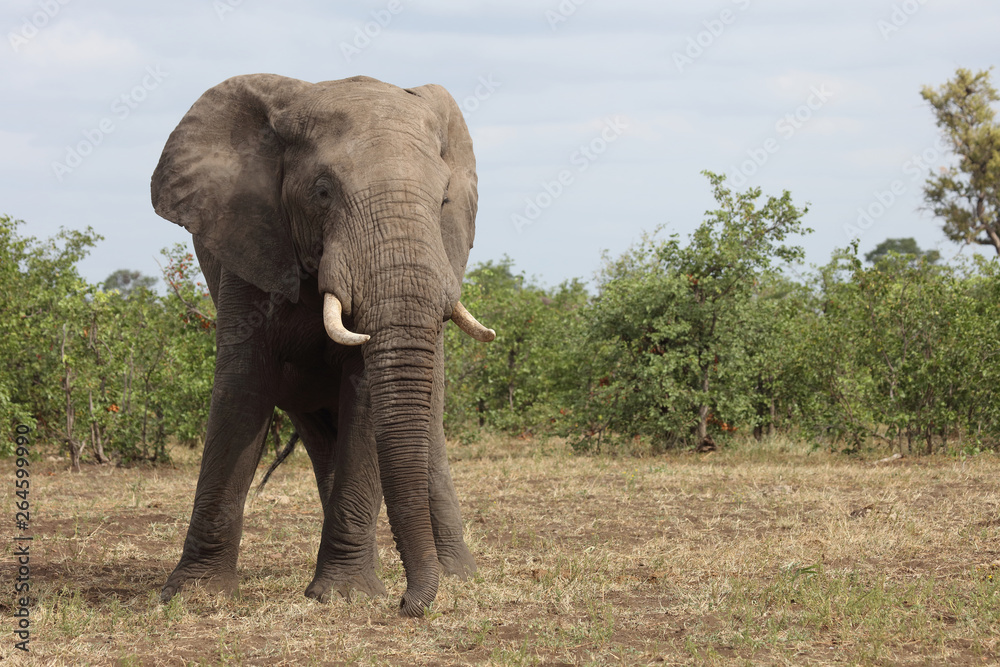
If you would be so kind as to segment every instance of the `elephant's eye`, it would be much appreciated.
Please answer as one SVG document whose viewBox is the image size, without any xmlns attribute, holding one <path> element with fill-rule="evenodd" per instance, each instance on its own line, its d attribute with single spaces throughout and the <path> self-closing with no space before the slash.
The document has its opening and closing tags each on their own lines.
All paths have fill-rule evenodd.
<svg viewBox="0 0 1000 667">
<path fill-rule="evenodd" d="M 332 191 L 327 185 L 320 185 L 314 191 L 315 202 L 324 207 L 329 206 L 332 200 Z"/>
<path fill-rule="evenodd" d="M 316 203 L 325 207 L 330 205 L 334 197 L 336 190 L 336 186 L 328 176 L 322 175 L 314 180 L 311 187 L 311 197 Z"/>
</svg>

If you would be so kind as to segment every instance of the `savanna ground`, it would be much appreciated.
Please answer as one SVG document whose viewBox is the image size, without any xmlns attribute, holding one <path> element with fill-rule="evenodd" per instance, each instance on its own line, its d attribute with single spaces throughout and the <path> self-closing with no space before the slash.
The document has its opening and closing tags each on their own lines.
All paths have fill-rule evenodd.
<svg viewBox="0 0 1000 667">
<path fill-rule="evenodd" d="M 389 597 L 318 604 L 302 596 L 312 572 L 322 519 L 306 454 L 298 452 L 275 474 L 264 493 L 248 506 L 240 563 L 241 595 L 235 599 L 196 590 L 161 606 L 156 595 L 180 553 L 197 477 L 198 452 L 174 449 L 175 466 L 151 468 L 85 467 L 84 474 L 70 474 L 64 461 L 46 457 L 32 464 L 33 591 L 31 655 L 14 650 L 10 624 L 13 571 L 9 537 L 4 545 L 2 658 L 7 662 L 50 665 L 329 664 L 449 665 L 454 664 L 989 664 L 1000 660 L 1000 459 L 996 456 L 906 458 L 886 463 L 809 451 L 808 445 L 750 444 L 706 455 L 687 453 L 645 458 L 578 457 L 556 442 L 492 440 L 449 448 L 467 528 L 466 538 L 479 563 L 479 573 L 470 581 L 444 580 L 433 610 L 422 619 L 404 620 L 395 611 L 405 582 L 383 513 L 379 528 L 381 566 Z M 13 462 L 3 462 L 8 479 L 13 479 Z"/>
</svg>

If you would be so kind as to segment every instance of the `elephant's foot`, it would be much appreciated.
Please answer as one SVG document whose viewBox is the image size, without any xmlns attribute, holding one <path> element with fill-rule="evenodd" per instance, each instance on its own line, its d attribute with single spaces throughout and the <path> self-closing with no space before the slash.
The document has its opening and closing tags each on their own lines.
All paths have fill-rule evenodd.
<svg viewBox="0 0 1000 667">
<path fill-rule="evenodd" d="M 305 590 L 305 595 L 322 603 L 331 601 L 333 594 L 338 592 L 345 600 L 352 600 L 352 592 L 358 592 L 373 597 L 386 595 L 385 586 L 372 569 L 368 568 L 363 570 L 348 574 L 317 575 Z"/>
<path fill-rule="evenodd" d="M 204 590 L 214 593 L 221 592 L 234 596 L 239 593 L 238 576 L 234 570 L 216 570 L 203 566 L 182 563 L 178 565 L 168 578 L 160 594 L 160 598 L 163 603 L 169 602 L 187 584 L 197 584 Z"/>
<path fill-rule="evenodd" d="M 475 574 L 477 570 L 475 559 L 463 541 L 455 545 L 443 546 L 437 546 L 438 559 L 444 576 L 454 576 L 463 581 Z"/>
</svg>

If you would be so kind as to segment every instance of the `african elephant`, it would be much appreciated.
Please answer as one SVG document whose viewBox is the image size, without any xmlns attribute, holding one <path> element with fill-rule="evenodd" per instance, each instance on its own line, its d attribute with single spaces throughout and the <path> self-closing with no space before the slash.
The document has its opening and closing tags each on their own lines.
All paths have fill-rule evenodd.
<svg viewBox="0 0 1000 667">
<path fill-rule="evenodd" d="M 192 106 L 169 137 L 151 180 L 152 203 L 157 214 L 190 230 L 198 259 L 217 307 L 217 358 L 205 446 L 190 524 L 180 560 L 160 594 L 167 601 L 189 580 L 207 580 L 214 588 L 235 592 L 244 505 L 275 405 L 288 412 L 313 464 L 325 516 L 315 575 L 305 595 L 323 601 L 334 591 L 385 593 L 376 575 L 375 519 L 383 496 L 408 585 L 399 607 L 404 615 L 421 615 L 436 597 L 439 573 L 466 575 L 475 571 L 475 562 L 463 539 L 463 526 L 443 444 L 443 328 L 448 318 L 477 340 L 491 341 L 495 333 L 477 322 L 459 302 L 460 288 L 474 234 L 478 187 L 471 139 L 458 106 L 443 88 L 434 84 L 406 90 L 367 77 L 312 83 L 270 74 L 236 76 L 208 90 Z"/>
</svg>

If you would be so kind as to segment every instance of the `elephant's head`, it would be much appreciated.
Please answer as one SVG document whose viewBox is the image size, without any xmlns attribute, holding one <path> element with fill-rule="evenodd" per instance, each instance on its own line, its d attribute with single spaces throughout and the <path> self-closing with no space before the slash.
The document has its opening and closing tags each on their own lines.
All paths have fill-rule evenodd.
<svg viewBox="0 0 1000 667">
<path fill-rule="evenodd" d="M 324 322 L 331 339 L 346 345 L 363 344 L 384 496 L 409 583 L 401 607 L 405 614 L 418 615 L 436 596 L 438 569 L 428 506 L 427 460 L 433 371 L 442 324 L 448 317 L 479 340 L 491 340 L 494 333 L 476 322 L 459 303 L 460 285 L 473 239 L 477 199 L 475 164 L 471 140 L 459 108 L 443 87 L 432 85 L 406 90 L 364 77 L 314 84 L 275 75 L 262 74 L 234 77 L 207 91 L 191 108 L 169 138 L 152 179 L 152 204 L 159 215 L 185 227 L 231 272 L 262 290 L 298 302 L 302 284 L 317 284 L 324 303 Z M 350 318 L 354 332 L 344 327 L 341 314 Z M 316 282 L 302 282 L 305 275 L 315 275 Z"/>
</svg>

